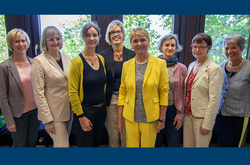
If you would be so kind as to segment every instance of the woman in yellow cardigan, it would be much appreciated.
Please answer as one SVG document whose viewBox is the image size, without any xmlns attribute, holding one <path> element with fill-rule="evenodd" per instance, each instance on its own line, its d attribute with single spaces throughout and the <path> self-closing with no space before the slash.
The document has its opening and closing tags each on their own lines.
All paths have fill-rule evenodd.
<svg viewBox="0 0 250 165">
<path fill-rule="evenodd" d="M 73 120 L 76 133 L 76 140 L 78 147 L 99 147 L 100 143 L 101 143 L 104 124 L 106 117 L 105 92 L 106 81 L 107 81 L 105 68 L 104 61 L 103 57 L 95 53 L 95 49 L 99 41 L 100 36 L 100 30 L 98 26 L 95 22 L 91 22 L 84 25 L 81 32 L 81 35 L 85 43 L 85 47 L 83 51 L 72 61 L 69 72 L 69 93 L 70 101 L 72 105 L 72 109 L 74 113 Z"/>
<path fill-rule="evenodd" d="M 125 130 L 122 120 L 122 114 L 125 119 L 126 137 L 126 147 L 154 147 L 157 133 L 165 127 L 165 119 L 168 102 L 168 92 L 169 88 L 168 81 L 168 73 L 165 61 L 155 57 L 148 53 L 148 48 L 150 43 L 149 39 L 149 35 L 146 29 L 142 27 L 137 27 L 139 28 L 132 29 L 129 36 L 132 49 L 135 49 L 136 57 L 124 63 L 122 73 L 121 83 L 119 91 L 117 126 L 120 133 Z"/>
</svg>

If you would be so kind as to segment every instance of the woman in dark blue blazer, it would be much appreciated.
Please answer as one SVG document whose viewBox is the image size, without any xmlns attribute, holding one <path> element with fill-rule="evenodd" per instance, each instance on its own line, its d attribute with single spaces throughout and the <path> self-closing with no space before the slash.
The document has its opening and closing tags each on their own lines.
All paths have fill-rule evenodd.
<svg viewBox="0 0 250 165">
<path fill-rule="evenodd" d="M 125 37 L 125 31 L 122 22 L 118 20 L 113 20 L 108 26 L 106 33 L 106 42 L 110 44 L 112 47 L 99 53 L 105 58 L 105 64 L 107 75 L 106 103 L 107 107 L 107 116 L 105 124 L 108 133 L 109 139 L 109 147 L 126 147 L 125 135 L 125 131 L 120 135 L 116 126 L 117 120 L 117 114 L 118 108 L 117 106 L 119 90 L 121 79 L 121 75 L 123 64 L 126 61 L 134 57 L 136 52 L 130 50 L 123 46 L 123 44 Z"/>
</svg>

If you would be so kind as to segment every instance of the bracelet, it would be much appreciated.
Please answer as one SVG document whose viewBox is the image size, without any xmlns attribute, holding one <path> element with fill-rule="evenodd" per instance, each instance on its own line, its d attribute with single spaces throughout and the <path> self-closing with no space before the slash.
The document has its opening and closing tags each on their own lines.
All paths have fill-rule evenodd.
<svg viewBox="0 0 250 165">
<path fill-rule="evenodd" d="M 162 122 L 160 123 L 165 123 L 165 120 L 161 120 L 159 118 L 158 121 Z"/>
</svg>

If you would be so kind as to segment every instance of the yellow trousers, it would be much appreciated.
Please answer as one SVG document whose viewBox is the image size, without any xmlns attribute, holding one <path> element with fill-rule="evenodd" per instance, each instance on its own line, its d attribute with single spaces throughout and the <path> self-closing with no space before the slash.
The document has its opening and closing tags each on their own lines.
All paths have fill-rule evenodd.
<svg viewBox="0 0 250 165">
<path fill-rule="evenodd" d="M 157 122 L 155 123 L 142 123 L 132 122 L 126 119 L 125 119 L 126 137 L 126 147 L 155 147 L 156 135 L 156 130 Z"/>
</svg>

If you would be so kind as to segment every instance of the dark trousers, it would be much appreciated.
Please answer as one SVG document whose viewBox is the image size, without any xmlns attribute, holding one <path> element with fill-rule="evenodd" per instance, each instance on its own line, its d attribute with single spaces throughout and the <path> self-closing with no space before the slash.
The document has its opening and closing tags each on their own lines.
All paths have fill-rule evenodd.
<svg viewBox="0 0 250 165">
<path fill-rule="evenodd" d="M 160 131 L 157 135 L 155 146 L 156 147 L 162 147 L 163 141 L 163 135 L 165 132 L 166 136 L 167 146 L 170 147 L 179 147 L 180 143 L 181 135 L 181 131 L 182 129 L 177 130 L 175 129 L 175 125 L 173 125 L 174 119 L 177 113 L 175 112 L 177 111 L 174 105 L 167 107 L 166 117 L 165 128 Z"/>
<path fill-rule="evenodd" d="M 37 118 L 37 109 L 34 109 L 34 110 L 27 112 L 21 115 L 22 116 L 18 118 L 14 118 L 17 129 L 17 132 L 12 132 L 13 144 L 12 148 L 13 147 L 36 147 L 37 141 L 38 129 L 39 131 L 40 122 Z"/>
<path fill-rule="evenodd" d="M 239 147 L 239 144 L 241 147 L 240 141 L 242 134 L 243 127 L 244 121 L 244 117 L 227 116 L 223 116 L 220 114 L 218 114 L 216 118 L 216 121 L 215 126 L 218 136 L 219 146 L 222 147 Z M 243 139 L 245 139 L 244 136 Z"/>
<path fill-rule="evenodd" d="M 78 117 L 74 114 L 73 118 L 73 122 L 75 130 L 76 142 L 78 147 L 99 147 L 101 143 L 102 139 L 103 129 L 104 131 L 104 125 L 106 117 L 106 106 L 105 104 L 101 107 L 84 107 L 84 111 L 85 117 L 87 117 L 91 122 L 93 126 L 91 131 L 86 132 L 82 130 Z"/>
</svg>

